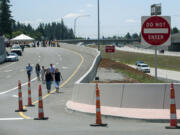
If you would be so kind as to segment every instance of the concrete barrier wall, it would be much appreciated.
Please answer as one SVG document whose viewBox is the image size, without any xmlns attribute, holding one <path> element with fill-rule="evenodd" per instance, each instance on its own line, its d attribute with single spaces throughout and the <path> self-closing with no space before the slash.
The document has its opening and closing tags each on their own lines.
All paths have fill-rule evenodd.
<svg viewBox="0 0 180 135">
<path fill-rule="evenodd" d="M 101 59 L 101 55 L 99 51 L 96 51 L 97 53 L 92 65 L 88 71 L 87 70 L 86 74 L 83 74 L 85 75 L 81 77 L 76 83 L 76 84 L 83 83 L 87 83 L 93 80 L 95 77 L 97 73 L 97 71 L 98 65 Z"/>
<path fill-rule="evenodd" d="M 101 97 L 101 105 L 106 106 L 116 107 L 125 108 L 138 108 L 157 109 L 168 109 L 169 107 L 170 99 L 169 101 L 170 88 L 170 84 L 99 84 L 100 93 Z M 95 84 L 75 84 L 72 97 L 72 101 L 81 103 L 94 105 L 96 100 L 95 93 Z M 176 104 L 178 109 L 180 109 L 180 84 L 174 84 L 174 86 L 176 94 Z"/>
<path fill-rule="evenodd" d="M 0 63 L 3 63 L 5 61 L 6 57 L 6 52 L 4 44 L 4 38 L 2 37 L 0 37 Z"/>
<path fill-rule="evenodd" d="M 91 55 L 95 58 L 92 64 L 92 65 L 88 71 L 76 82 L 76 84 L 83 83 L 88 83 L 94 79 L 96 75 L 97 71 L 98 65 L 101 59 L 101 55 L 99 51 L 97 49 L 83 46 L 72 45 L 70 44 L 64 44 L 66 45 L 61 45 L 65 48 L 73 50 L 80 52 L 84 52 Z"/>
</svg>

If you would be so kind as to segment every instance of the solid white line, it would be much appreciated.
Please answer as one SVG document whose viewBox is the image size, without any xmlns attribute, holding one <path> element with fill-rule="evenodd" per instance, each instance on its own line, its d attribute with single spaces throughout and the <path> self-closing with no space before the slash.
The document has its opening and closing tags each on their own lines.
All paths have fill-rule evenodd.
<svg viewBox="0 0 180 135">
<path fill-rule="evenodd" d="M 0 93 L 0 95 L 2 95 L 15 90 L 19 88 L 17 87 L 10 89 Z M 35 78 L 30 81 L 34 81 L 38 78 L 36 76 Z M 28 84 L 28 82 L 27 82 L 23 84 L 21 85 L 24 86 Z"/>
<path fill-rule="evenodd" d="M 0 118 L 1 122 L 3 119 L 4 121 L 7 120 L 23 120 L 25 118 Z"/>
<path fill-rule="evenodd" d="M 17 63 L 12 63 L 4 67 L 0 68 L 0 70 L 4 69 L 12 65 L 16 64 Z"/>
<path fill-rule="evenodd" d="M 166 34 L 170 31 L 166 28 L 159 29 L 153 28 L 149 28 L 151 29 L 146 28 L 145 30 L 144 28 L 144 33 L 147 34 L 154 34 L 152 33 L 158 34 L 158 33 L 162 34 Z"/>
</svg>

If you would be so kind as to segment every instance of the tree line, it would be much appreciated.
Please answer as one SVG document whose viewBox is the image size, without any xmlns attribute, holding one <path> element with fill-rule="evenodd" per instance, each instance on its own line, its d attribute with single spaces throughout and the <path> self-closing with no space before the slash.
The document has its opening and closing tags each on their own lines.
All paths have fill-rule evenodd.
<svg viewBox="0 0 180 135">
<path fill-rule="evenodd" d="M 55 22 L 44 24 L 46 23 L 40 23 L 38 27 L 35 30 L 30 24 L 26 25 L 19 22 L 17 22 L 13 23 L 12 28 L 12 37 L 14 37 L 22 33 L 23 33 L 32 37 L 37 40 L 60 40 L 69 39 L 73 39 L 75 38 L 73 30 L 68 28 L 69 27 L 65 26 L 63 20 L 59 23 Z"/>
<path fill-rule="evenodd" d="M 63 20 L 60 22 L 55 22 L 44 24 L 46 23 L 40 23 L 38 27 L 36 29 L 34 28 L 29 24 L 26 24 L 28 25 L 18 22 L 16 22 L 13 18 L 11 14 L 10 7 L 11 7 L 10 2 L 10 0 L 0 0 L 0 36 L 5 35 L 5 37 L 10 38 L 12 38 L 18 35 L 23 33 L 32 37 L 37 40 L 58 40 L 69 39 L 73 39 L 75 38 L 73 30 L 69 28 L 64 24 Z"/>
</svg>

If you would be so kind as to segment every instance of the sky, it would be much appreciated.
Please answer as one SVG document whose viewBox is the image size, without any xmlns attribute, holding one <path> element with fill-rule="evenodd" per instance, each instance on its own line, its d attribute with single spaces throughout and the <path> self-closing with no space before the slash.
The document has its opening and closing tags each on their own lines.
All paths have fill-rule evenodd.
<svg viewBox="0 0 180 135">
<path fill-rule="evenodd" d="M 28 24 L 29 22 L 35 29 L 39 23 L 60 22 L 62 18 L 65 24 L 70 28 L 74 28 L 74 21 L 76 17 L 81 16 L 81 17 L 77 19 L 76 35 L 87 38 L 88 37 L 93 38 L 97 38 L 97 0 L 10 0 L 12 5 L 11 9 L 13 18 L 17 21 Z M 115 35 L 118 36 L 124 36 L 127 32 L 134 33 L 136 32 L 139 33 L 141 28 L 141 16 L 150 16 L 150 6 L 153 4 L 162 3 L 162 16 L 171 16 L 171 26 L 180 28 L 180 10 L 179 6 L 180 4 L 180 0 L 100 0 L 100 29 L 101 37 L 104 36 L 106 37 Z"/>
</svg>

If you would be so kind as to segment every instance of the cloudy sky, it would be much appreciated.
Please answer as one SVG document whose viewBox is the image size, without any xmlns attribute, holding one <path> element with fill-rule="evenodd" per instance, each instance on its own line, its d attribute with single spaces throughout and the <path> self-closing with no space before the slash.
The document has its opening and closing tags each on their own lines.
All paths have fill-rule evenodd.
<svg viewBox="0 0 180 135">
<path fill-rule="evenodd" d="M 73 28 L 74 26 L 74 19 L 78 16 L 85 16 L 81 17 L 77 20 L 77 27 L 76 31 L 78 36 L 96 38 L 97 36 L 97 0 L 11 0 L 12 7 L 11 8 L 12 14 L 14 19 L 23 23 L 30 23 L 33 27 L 37 27 L 40 22 L 48 23 L 46 22 L 59 22 L 62 18 L 68 27 Z M 150 15 L 150 5 L 156 3 L 162 3 L 162 15 L 166 15 L 171 16 L 172 22 L 172 27 L 176 26 L 176 27 L 180 28 L 180 10 L 179 6 L 180 4 L 180 0 L 100 0 L 100 8 L 101 30 L 101 36 L 110 36 L 114 35 L 121 36 L 125 35 L 128 32 L 132 33 L 137 32 L 139 33 L 141 25 L 141 16 L 146 16 Z"/>
</svg>

